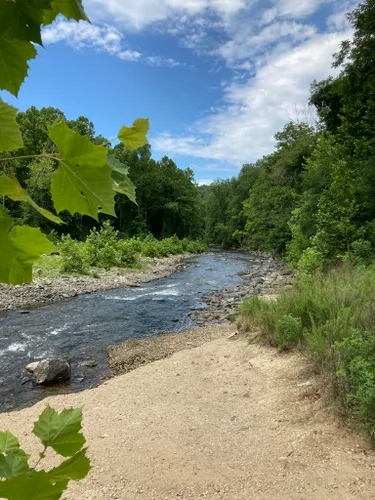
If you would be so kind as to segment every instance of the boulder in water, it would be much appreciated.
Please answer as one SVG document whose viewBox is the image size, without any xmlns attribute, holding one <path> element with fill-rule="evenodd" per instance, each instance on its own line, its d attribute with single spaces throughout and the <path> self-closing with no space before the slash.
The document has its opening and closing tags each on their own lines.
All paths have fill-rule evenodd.
<svg viewBox="0 0 375 500">
<path fill-rule="evenodd" d="M 34 371 L 35 380 L 37 384 L 51 384 L 59 382 L 66 381 L 71 379 L 71 367 L 69 362 L 65 360 L 59 359 L 47 359 L 39 362 L 37 366 Z"/>
<path fill-rule="evenodd" d="M 29 364 L 25 367 L 26 368 L 24 369 L 30 373 L 34 373 L 35 370 L 39 363 L 39 361 L 35 362 L 33 362 Z"/>
</svg>

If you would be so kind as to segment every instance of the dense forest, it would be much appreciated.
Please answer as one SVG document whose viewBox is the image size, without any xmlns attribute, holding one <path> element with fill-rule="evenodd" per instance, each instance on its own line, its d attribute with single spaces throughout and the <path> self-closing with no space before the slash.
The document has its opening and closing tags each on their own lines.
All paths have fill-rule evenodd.
<svg viewBox="0 0 375 500">
<path fill-rule="evenodd" d="M 136 151 L 129 150 L 121 143 L 112 147 L 108 140 L 95 132 L 94 124 L 85 116 L 67 122 L 68 126 L 95 144 L 105 145 L 129 170 L 129 177 L 136 189 L 133 202 L 124 194 L 117 194 L 115 208 L 117 218 L 109 218 L 122 237 L 153 235 L 159 239 L 176 235 L 181 238 L 205 239 L 209 244 L 228 248 L 239 247 L 269 251 L 285 256 L 292 265 L 311 271 L 325 264 L 345 260 L 361 263 L 369 263 L 375 255 L 375 82 L 375 0 L 368 0 L 348 16 L 356 33 L 352 42 L 345 41 L 333 59 L 333 66 L 341 70 L 338 76 L 311 83 L 310 104 L 316 109 L 315 123 L 291 122 L 275 135 L 275 150 L 255 163 L 243 165 L 239 176 L 228 180 L 218 180 L 209 186 L 198 187 L 191 169 L 182 170 L 167 156 L 155 162 L 149 144 Z M 52 153 L 55 147 L 48 135 L 47 126 L 65 115 L 59 108 L 32 108 L 18 114 L 17 118 L 23 137 L 24 147 L 11 153 L 16 157 Z M 11 164 L 19 180 L 38 204 L 53 211 L 50 186 L 57 164 L 52 160 L 44 158 L 19 158 Z M 84 240 L 97 222 L 86 216 L 62 214 L 65 225 L 59 226 L 45 219 L 28 205 L 6 200 L 6 207 L 18 222 L 40 227 L 46 234 L 52 230 Z M 109 217 L 101 215 L 101 224 Z"/>
<path fill-rule="evenodd" d="M 210 186 L 205 197 L 207 238 L 212 242 L 227 248 L 241 246 L 269 251 L 285 255 L 290 263 L 304 269 L 312 270 L 326 264 L 347 260 L 357 263 L 370 263 L 375 255 L 375 0 L 368 0 L 348 16 L 355 31 L 353 41 L 345 41 L 333 59 L 333 67 L 341 69 L 339 76 L 311 84 L 310 104 L 315 107 L 317 115 L 316 123 L 289 123 L 275 136 L 276 142 L 274 151 L 253 164 L 244 165 L 238 177 L 223 181 L 217 181 Z"/>
<path fill-rule="evenodd" d="M 39 109 L 33 106 L 24 112 L 19 112 L 16 117 L 22 133 L 24 148 L 12 151 L 12 155 L 17 158 L 4 168 L 7 174 L 14 172 L 21 184 L 39 206 L 54 211 L 51 195 L 51 185 L 58 163 L 50 158 L 27 158 L 31 155 L 52 154 L 57 150 L 48 134 L 48 126 L 60 119 L 64 119 L 70 129 L 86 137 L 94 144 L 105 146 L 128 168 L 129 178 L 137 188 L 132 200 L 123 194 L 116 194 L 115 207 L 117 218 L 110 218 L 115 228 L 123 237 L 144 236 L 151 233 L 157 238 L 164 238 L 172 236 L 195 238 L 203 235 L 203 221 L 201 217 L 201 200 L 198 188 L 194 181 L 193 173 L 190 169 L 182 170 L 167 156 L 158 161 L 152 159 L 150 146 L 146 145 L 136 151 L 126 149 L 122 142 L 111 149 L 109 140 L 96 134 L 94 125 L 88 118 L 81 116 L 74 120 L 67 120 L 61 110 L 51 107 Z M 18 223 L 38 226 L 47 234 L 53 230 L 58 234 L 69 234 L 76 239 L 84 240 L 92 228 L 99 225 L 90 217 L 64 212 L 61 216 L 65 224 L 60 226 L 46 219 L 26 203 L 19 203 L 6 199 L 5 206 Z M 101 215 L 101 224 L 109 218 Z M 9 157 L 8 153 L 2 152 L 3 157 Z"/>
</svg>

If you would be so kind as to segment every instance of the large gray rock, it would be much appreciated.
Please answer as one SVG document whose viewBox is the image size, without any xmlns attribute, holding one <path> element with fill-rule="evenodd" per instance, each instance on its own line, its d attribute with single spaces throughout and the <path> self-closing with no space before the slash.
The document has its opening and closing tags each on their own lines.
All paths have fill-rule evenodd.
<svg viewBox="0 0 375 500">
<path fill-rule="evenodd" d="M 64 381 L 71 379 L 71 367 L 69 362 L 65 360 L 57 359 L 47 359 L 39 362 L 37 366 L 34 371 L 35 380 L 37 384 L 51 384 Z"/>
</svg>

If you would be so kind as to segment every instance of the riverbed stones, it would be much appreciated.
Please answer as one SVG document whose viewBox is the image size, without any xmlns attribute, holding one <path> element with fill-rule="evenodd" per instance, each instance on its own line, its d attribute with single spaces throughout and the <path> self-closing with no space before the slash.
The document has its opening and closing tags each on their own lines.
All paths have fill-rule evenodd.
<svg viewBox="0 0 375 500">
<path fill-rule="evenodd" d="M 36 367 L 34 371 L 35 382 L 41 385 L 52 384 L 69 380 L 71 379 L 71 367 L 69 362 L 65 360 L 59 359 L 46 359 L 39 362 Z"/>
</svg>

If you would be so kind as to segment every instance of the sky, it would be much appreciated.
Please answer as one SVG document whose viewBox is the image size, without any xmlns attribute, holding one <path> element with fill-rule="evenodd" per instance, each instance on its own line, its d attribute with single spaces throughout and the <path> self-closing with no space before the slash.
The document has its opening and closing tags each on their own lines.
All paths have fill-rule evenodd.
<svg viewBox="0 0 375 500">
<path fill-rule="evenodd" d="M 332 67 L 332 54 L 337 52 L 340 43 L 353 35 L 344 15 L 359 3 L 353 0 L 82 0 L 92 24 L 71 22 L 60 17 L 43 32 L 44 48 L 40 48 L 38 58 L 30 63 L 29 75 L 17 99 L 7 96 L 6 100 L 23 111 L 30 106 L 54 106 L 64 111 L 69 120 L 84 115 L 94 122 L 96 131 L 112 141 L 122 125 L 131 125 L 136 117 L 149 117 L 151 126 L 149 138 L 155 160 L 167 154 L 182 168 L 192 168 L 199 184 L 209 183 L 218 178 L 227 178 L 237 175 L 243 164 L 253 162 L 272 151 L 275 133 L 291 120 L 313 119 L 312 110 L 308 108 L 309 86 L 314 79 L 319 80 L 338 73 Z"/>
</svg>

